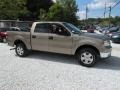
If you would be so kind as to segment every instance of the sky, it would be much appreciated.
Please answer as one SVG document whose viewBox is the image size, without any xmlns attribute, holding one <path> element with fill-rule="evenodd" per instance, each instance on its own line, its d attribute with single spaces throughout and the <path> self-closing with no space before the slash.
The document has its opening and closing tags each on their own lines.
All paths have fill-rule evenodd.
<svg viewBox="0 0 120 90">
<path fill-rule="evenodd" d="M 77 16 L 81 17 L 79 18 L 81 19 L 85 19 L 86 17 L 86 6 L 88 6 L 89 10 L 88 14 L 88 18 L 103 18 L 104 16 L 105 6 L 105 2 L 106 4 L 107 10 L 106 11 L 110 10 L 109 9 L 109 6 L 113 6 L 118 2 L 120 1 L 120 0 L 76 0 L 76 2 L 78 6 L 79 12 L 78 10 Z M 110 14 L 114 17 L 115 16 L 120 16 L 120 2 L 116 7 L 112 9 L 112 13 Z M 109 12 L 108 11 L 106 15 L 107 18 L 109 16 Z"/>
</svg>

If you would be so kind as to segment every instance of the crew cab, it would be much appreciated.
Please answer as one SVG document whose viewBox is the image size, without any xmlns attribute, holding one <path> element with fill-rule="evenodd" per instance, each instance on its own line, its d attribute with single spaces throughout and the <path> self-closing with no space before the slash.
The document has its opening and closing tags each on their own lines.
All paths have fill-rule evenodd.
<svg viewBox="0 0 120 90">
<path fill-rule="evenodd" d="M 8 31 L 8 45 L 15 47 L 16 54 L 20 57 L 24 57 L 28 55 L 32 50 L 43 51 L 57 53 L 65 54 L 70 55 L 74 55 L 76 56 L 78 61 L 81 65 L 89 67 L 93 66 L 97 62 L 98 58 L 107 58 L 111 56 L 111 52 L 112 48 L 110 43 L 110 39 L 106 36 L 92 33 L 84 33 L 78 29 L 78 28 L 73 25 L 69 23 L 63 22 L 34 22 L 30 30 L 22 31 Z"/>
</svg>

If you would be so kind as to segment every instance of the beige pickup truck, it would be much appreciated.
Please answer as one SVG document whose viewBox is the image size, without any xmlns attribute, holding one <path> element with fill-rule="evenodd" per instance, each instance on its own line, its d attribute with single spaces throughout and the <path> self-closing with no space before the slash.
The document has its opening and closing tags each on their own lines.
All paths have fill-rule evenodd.
<svg viewBox="0 0 120 90">
<path fill-rule="evenodd" d="M 81 65 L 89 67 L 94 66 L 97 61 L 99 57 L 102 58 L 107 58 L 111 56 L 111 51 L 112 49 L 109 38 L 106 36 L 97 34 L 85 33 L 81 32 L 78 28 L 73 25 L 69 23 L 63 22 L 34 22 L 31 28 L 31 29 L 14 31 L 9 31 L 8 34 L 8 45 L 15 47 L 16 54 L 21 57 L 23 57 L 27 56 L 30 51 L 34 50 L 51 52 L 65 54 L 71 55 L 75 55 Z"/>
</svg>

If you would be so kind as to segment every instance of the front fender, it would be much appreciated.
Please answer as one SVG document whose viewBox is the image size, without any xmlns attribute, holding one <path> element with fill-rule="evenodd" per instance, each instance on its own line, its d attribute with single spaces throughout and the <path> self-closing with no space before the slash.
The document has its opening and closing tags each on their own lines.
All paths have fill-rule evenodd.
<svg viewBox="0 0 120 90">
<path fill-rule="evenodd" d="M 100 50 L 100 46 L 101 48 L 100 43 L 94 41 L 86 40 L 82 40 L 80 41 L 76 44 L 74 44 L 72 51 L 73 56 L 74 55 L 77 49 L 83 46 L 87 46 L 86 45 L 95 47 L 99 52 Z"/>
</svg>

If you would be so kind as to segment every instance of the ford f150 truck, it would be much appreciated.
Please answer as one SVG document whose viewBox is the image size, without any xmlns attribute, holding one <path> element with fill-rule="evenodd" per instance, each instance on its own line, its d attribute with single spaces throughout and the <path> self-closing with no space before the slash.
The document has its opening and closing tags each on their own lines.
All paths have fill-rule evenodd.
<svg viewBox="0 0 120 90">
<path fill-rule="evenodd" d="M 63 22 L 34 22 L 31 28 L 31 29 L 20 31 L 21 30 L 15 31 L 8 31 L 8 45 L 16 47 L 15 48 L 16 53 L 19 57 L 23 57 L 27 56 L 30 51 L 34 50 L 51 52 L 65 54 L 71 55 L 75 55 L 81 65 L 89 67 L 93 66 L 97 62 L 98 58 L 107 58 L 111 56 L 111 51 L 112 49 L 110 41 L 108 37 L 103 35 L 96 34 L 86 33 L 81 32 L 78 28 L 73 25 L 69 23 Z"/>
</svg>

